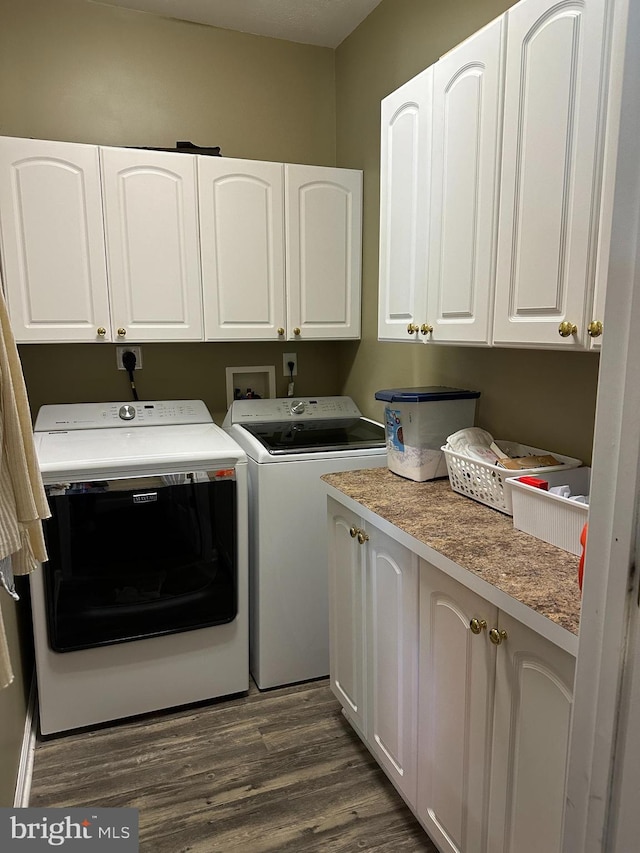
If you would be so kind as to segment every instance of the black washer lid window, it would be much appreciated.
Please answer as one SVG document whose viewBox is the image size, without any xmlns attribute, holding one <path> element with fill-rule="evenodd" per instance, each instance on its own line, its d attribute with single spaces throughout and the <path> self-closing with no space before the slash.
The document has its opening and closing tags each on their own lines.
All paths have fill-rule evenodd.
<svg viewBox="0 0 640 853">
<path fill-rule="evenodd" d="M 315 452 L 382 447 L 386 444 L 384 427 L 361 418 L 312 421 L 296 421 L 256 424 L 242 424 L 244 428 L 258 439 L 270 454 L 279 455 L 306 452 Z"/>
</svg>

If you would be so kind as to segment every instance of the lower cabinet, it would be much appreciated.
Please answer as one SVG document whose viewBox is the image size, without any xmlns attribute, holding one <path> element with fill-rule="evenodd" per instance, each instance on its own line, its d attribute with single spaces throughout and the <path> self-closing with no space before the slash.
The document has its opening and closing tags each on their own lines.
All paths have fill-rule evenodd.
<svg viewBox="0 0 640 853">
<path fill-rule="evenodd" d="M 573 657 L 506 614 L 499 612 L 497 625 L 507 638 L 496 649 L 495 697 L 491 763 L 491 784 L 487 850 L 491 853 L 560 853 L 561 848 L 567 756 L 575 664 Z"/>
<path fill-rule="evenodd" d="M 417 815 L 442 850 L 469 853 L 488 853 L 486 843 L 495 676 L 495 653 L 485 633 L 497 624 L 497 608 L 422 560 L 420 571 L 419 733 L 419 773 Z M 470 630 L 472 619 L 477 620 L 477 635 Z"/>
<path fill-rule="evenodd" d="M 329 501 L 329 562 L 331 653 L 331 686 L 346 715 L 441 851 L 456 853 L 560 853 L 566 765 L 575 658 L 394 540 L 331 497 Z"/>
<path fill-rule="evenodd" d="M 367 525 L 355 514 L 332 501 L 329 525 L 331 687 L 349 719 L 407 802 L 415 808 L 417 776 L 418 557 L 375 528 Z"/>
</svg>

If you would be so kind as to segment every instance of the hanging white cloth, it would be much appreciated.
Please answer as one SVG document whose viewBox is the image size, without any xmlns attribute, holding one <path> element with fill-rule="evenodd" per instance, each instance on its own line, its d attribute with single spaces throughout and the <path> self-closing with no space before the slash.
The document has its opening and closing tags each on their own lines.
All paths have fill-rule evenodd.
<svg viewBox="0 0 640 853">
<path fill-rule="evenodd" d="M 11 573 L 15 575 L 28 574 L 47 558 L 42 528 L 42 520 L 50 515 L 35 451 L 30 410 L 23 374 L 3 295 L 0 289 L 0 561 L 11 560 Z M 11 683 L 14 677 L 0 610 L 0 689 Z"/>
</svg>

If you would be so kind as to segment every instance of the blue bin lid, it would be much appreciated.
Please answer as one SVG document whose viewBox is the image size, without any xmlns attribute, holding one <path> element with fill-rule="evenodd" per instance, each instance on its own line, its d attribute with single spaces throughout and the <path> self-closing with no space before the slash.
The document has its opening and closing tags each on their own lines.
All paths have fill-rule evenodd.
<svg viewBox="0 0 640 853">
<path fill-rule="evenodd" d="M 375 399 L 387 402 L 396 402 L 413 403 L 431 401 L 438 401 L 462 399 L 474 399 L 480 397 L 480 392 L 442 386 L 424 386 L 413 388 L 400 388 L 379 390 L 375 394 Z"/>
</svg>

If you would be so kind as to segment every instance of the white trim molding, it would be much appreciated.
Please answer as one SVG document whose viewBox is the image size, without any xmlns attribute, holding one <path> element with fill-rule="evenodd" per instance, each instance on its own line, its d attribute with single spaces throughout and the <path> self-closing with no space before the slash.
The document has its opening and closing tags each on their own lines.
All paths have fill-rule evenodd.
<svg viewBox="0 0 640 853">
<path fill-rule="evenodd" d="M 640 0 L 616 0 L 614 7 L 613 52 L 624 64 L 610 81 L 609 99 L 621 99 L 619 136 L 613 154 L 616 166 L 613 208 L 602 213 L 613 216 L 604 323 L 605 330 L 600 367 L 590 502 L 589 528 L 569 759 L 563 853 L 625 853 L 632 848 L 617 845 L 619 812 L 616 802 L 620 792 L 616 782 L 626 743 L 620 739 L 620 709 L 626 677 L 625 664 L 631 615 L 637 602 L 634 597 L 638 502 L 640 487 L 640 384 L 637 373 L 640 356 L 640 173 L 638 150 L 640 127 Z M 638 829 L 637 801 L 634 820 Z"/>
<path fill-rule="evenodd" d="M 24 730 L 23 740 L 16 782 L 14 801 L 14 808 L 21 808 L 29 805 L 32 778 L 35 754 L 37 731 L 37 683 L 34 669 L 32 674 L 31 685 Z"/>
</svg>

